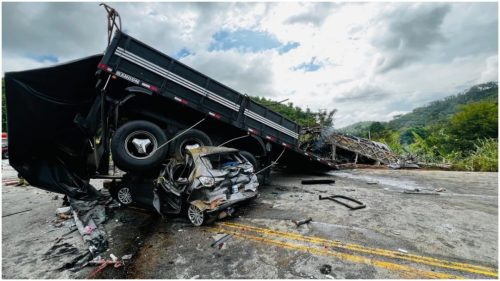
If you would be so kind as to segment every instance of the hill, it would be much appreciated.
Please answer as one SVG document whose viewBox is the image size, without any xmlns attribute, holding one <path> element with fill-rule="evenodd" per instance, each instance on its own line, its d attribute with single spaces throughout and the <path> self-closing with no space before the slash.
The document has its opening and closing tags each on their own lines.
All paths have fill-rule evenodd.
<svg viewBox="0 0 500 281">
<path fill-rule="evenodd" d="M 481 101 L 494 101 L 498 100 L 498 82 L 489 82 L 482 84 L 473 86 L 468 90 L 460 94 L 449 96 L 441 100 L 435 101 L 423 107 L 416 108 L 411 112 L 398 117 L 389 122 L 389 127 L 395 130 L 399 130 L 412 127 L 416 127 L 430 125 L 440 122 L 450 117 L 458 111 L 461 105 L 464 105 Z"/>
<path fill-rule="evenodd" d="M 459 110 L 461 106 L 482 101 L 498 101 L 498 82 L 490 82 L 482 84 L 476 85 L 472 87 L 464 92 L 454 95 L 449 96 L 443 99 L 432 102 L 427 105 L 421 107 L 415 108 L 412 112 L 399 116 L 388 122 L 363 121 L 339 129 L 340 132 L 358 136 L 367 137 L 367 132 L 373 123 L 381 124 L 395 131 L 401 131 L 409 128 L 422 127 L 438 123 L 449 118 Z"/>
</svg>

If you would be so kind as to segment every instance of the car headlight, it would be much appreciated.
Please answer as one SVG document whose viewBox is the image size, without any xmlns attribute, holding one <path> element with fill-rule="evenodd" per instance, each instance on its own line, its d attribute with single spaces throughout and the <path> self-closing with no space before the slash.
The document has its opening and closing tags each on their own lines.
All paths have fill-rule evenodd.
<svg viewBox="0 0 500 281">
<path fill-rule="evenodd" d="M 214 185 L 215 183 L 215 179 L 212 177 L 208 177 L 202 176 L 198 178 L 201 184 L 206 187 L 210 187 Z"/>
</svg>

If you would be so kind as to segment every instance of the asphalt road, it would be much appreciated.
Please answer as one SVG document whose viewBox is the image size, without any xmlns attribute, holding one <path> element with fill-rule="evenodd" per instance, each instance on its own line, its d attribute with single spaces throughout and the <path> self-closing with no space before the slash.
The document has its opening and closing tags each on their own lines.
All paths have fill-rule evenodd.
<svg viewBox="0 0 500 281">
<path fill-rule="evenodd" d="M 160 223 L 146 242 L 132 268 L 129 277 L 140 278 L 331 278 L 339 279 L 368 278 L 498 278 L 498 186 L 497 173 L 477 173 L 404 170 L 351 170 L 334 172 L 332 176 L 337 182 L 332 185 L 301 185 L 301 179 L 315 177 L 275 174 L 272 186 L 262 188 L 261 197 L 239 210 L 237 217 L 222 220 L 212 226 L 191 227 L 184 218 L 175 218 L 166 223 Z M 334 194 L 346 195 L 361 201 L 368 207 L 352 211 L 343 206 L 328 200 L 318 200 L 319 195 L 329 195 Z M 231 234 L 231 238 L 221 246 L 213 248 L 211 244 L 224 234 Z M 298 227 L 291 221 L 312 217 L 312 222 Z M 414 194 L 403 194 L 405 190 L 416 190 L 434 195 Z M 438 193 L 433 191 L 440 188 L 447 190 Z"/>
<path fill-rule="evenodd" d="M 120 255 L 134 253 L 134 259 L 122 269 L 107 268 L 97 276 L 103 278 L 332 278 L 338 279 L 369 278 L 498 278 L 498 174 L 409 170 L 346 170 L 332 172 L 330 176 L 320 177 L 336 179 L 336 183 L 329 185 L 302 185 L 300 180 L 318 177 L 274 173 L 272 185 L 261 188 L 261 196 L 248 204 L 240 207 L 234 217 L 224 219 L 210 226 L 194 227 L 182 216 L 162 219 L 155 215 L 135 209 L 117 210 L 106 226 L 111 239 L 109 253 Z M 33 210 L 2 218 L 2 278 L 86 278 L 93 267 L 76 272 L 57 270 L 57 263 L 68 256 L 47 257 L 47 252 L 60 236 L 77 248 L 82 246 L 76 233 L 64 236 L 68 228 L 53 225 L 55 208 L 60 206 L 60 198 L 53 201 L 54 195 L 33 187 L 2 186 L 2 216 L 29 209 Z M 319 195 L 325 196 L 334 194 L 350 196 L 366 204 L 366 208 L 352 211 L 330 200 L 318 200 Z M 4 183 L 16 176 L 4 160 L 2 164 Z M 211 247 L 212 242 L 229 233 L 231 237 L 219 246 Z M 312 217 L 312 222 L 298 227 L 291 221 Z M 415 189 L 419 189 L 421 194 L 404 194 Z M 446 190 L 435 193 L 436 188 Z"/>
</svg>

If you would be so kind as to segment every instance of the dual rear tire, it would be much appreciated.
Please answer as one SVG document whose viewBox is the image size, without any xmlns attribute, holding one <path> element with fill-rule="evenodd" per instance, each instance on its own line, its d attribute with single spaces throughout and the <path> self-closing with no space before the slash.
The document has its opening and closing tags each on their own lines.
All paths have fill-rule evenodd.
<svg viewBox="0 0 500 281">
<path fill-rule="evenodd" d="M 180 131 L 174 141 L 168 145 L 164 145 L 167 141 L 167 137 L 161 128 L 152 122 L 141 120 L 137 120 L 128 122 L 117 129 L 113 136 L 111 143 L 111 149 L 113 160 L 117 167 L 128 172 L 140 172 L 147 171 L 160 165 L 169 155 L 179 160 L 184 160 L 186 153 L 186 148 L 204 146 L 211 146 L 212 144 L 210 137 L 200 130 L 192 129 L 180 135 L 184 130 Z"/>
</svg>

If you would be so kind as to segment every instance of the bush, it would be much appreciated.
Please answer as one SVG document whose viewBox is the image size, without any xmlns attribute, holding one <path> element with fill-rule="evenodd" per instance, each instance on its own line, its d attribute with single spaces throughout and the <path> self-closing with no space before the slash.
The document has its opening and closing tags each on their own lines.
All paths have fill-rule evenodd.
<svg viewBox="0 0 500 281">
<path fill-rule="evenodd" d="M 470 155 L 460 160 L 456 161 L 455 168 L 460 170 L 473 171 L 496 172 L 498 171 L 498 139 L 482 139 L 484 140 L 479 140 L 474 143 L 475 149 Z"/>
</svg>

